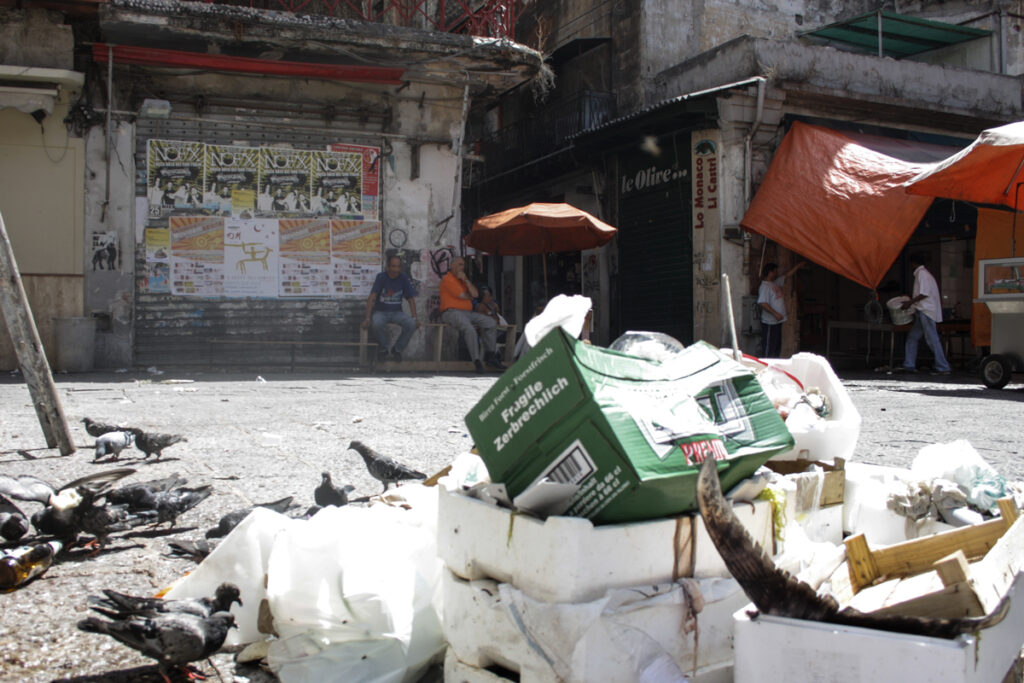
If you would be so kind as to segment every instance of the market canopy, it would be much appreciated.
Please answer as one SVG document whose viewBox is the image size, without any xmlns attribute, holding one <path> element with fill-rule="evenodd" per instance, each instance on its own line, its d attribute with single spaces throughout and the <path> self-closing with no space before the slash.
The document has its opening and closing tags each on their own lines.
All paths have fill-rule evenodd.
<svg viewBox="0 0 1024 683">
<path fill-rule="evenodd" d="M 907 182 L 906 191 L 911 194 L 960 200 L 983 204 L 1001 205 L 1020 210 L 1019 193 L 1024 180 L 1024 120 L 983 131 L 972 144 L 958 153 L 924 171 Z"/>
<path fill-rule="evenodd" d="M 797 121 L 793 125 L 776 152 L 762 184 L 741 222 L 743 228 L 760 234 L 836 273 L 872 289 L 880 282 L 907 242 L 931 203 L 932 197 L 909 195 L 903 185 L 929 167 L 945 153 L 926 161 L 927 154 L 918 154 L 920 160 L 906 161 L 881 152 L 865 143 L 838 131 Z M 925 153 L 949 148 L 917 144 L 918 151 Z"/>
<path fill-rule="evenodd" d="M 799 35 L 864 52 L 899 59 L 965 42 L 991 36 L 991 31 L 900 14 L 892 11 L 879 10 L 857 16 L 816 29 L 800 32 Z"/>
</svg>

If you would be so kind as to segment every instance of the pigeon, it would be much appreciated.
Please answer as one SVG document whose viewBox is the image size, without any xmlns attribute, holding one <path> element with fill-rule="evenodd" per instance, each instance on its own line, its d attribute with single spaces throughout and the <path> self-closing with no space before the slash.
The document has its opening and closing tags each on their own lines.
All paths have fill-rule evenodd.
<svg viewBox="0 0 1024 683">
<path fill-rule="evenodd" d="M 124 428 L 119 426 L 101 422 L 94 421 L 87 417 L 81 420 L 85 427 L 86 431 L 90 436 L 99 437 L 106 433 L 118 431 L 124 431 Z"/>
<path fill-rule="evenodd" d="M 394 482 L 397 486 L 399 481 L 415 479 L 426 479 L 426 475 L 401 464 L 390 458 L 382 455 L 358 441 L 352 440 L 349 445 L 349 449 L 357 451 L 362 457 L 371 476 L 380 481 L 384 484 L 384 492 L 386 492 L 390 483 Z"/>
<path fill-rule="evenodd" d="M 197 505 L 211 495 L 213 489 L 208 485 L 194 488 L 182 487 L 158 493 L 156 497 L 156 503 L 157 523 L 168 523 L 173 527 L 176 523 L 177 517 Z"/>
<path fill-rule="evenodd" d="M 23 537 L 27 532 L 29 528 L 28 519 L 23 511 L 9 499 L 0 493 L 0 536 L 6 541 L 16 541 Z"/>
<path fill-rule="evenodd" d="M 12 499 L 43 504 L 43 508 L 31 516 L 32 524 L 39 533 L 54 536 L 63 540 L 67 546 L 76 539 L 79 533 L 90 533 L 102 544 L 110 532 L 130 528 L 132 522 L 142 523 L 146 520 L 131 515 L 124 507 L 96 504 L 116 481 L 135 472 L 132 468 L 120 468 L 88 475 L 58 487 L 30 475 L 22 475 L 18 477 L 0 476 L 0 493 Z"/>
<path fill-rule="evenodd" d="M 149 433 L 137 428 L 128 429 L 134 434 L 136 448 L 145 454 L 144 459 L 155 453 L 159 460 L 162 456 L 162 450 L 170 446 L 180 442 L 188 442 L 184 436 L 175 434 Z"/>
<path fill-rule="evenodd" d="M 106 492 L 105 499 L 112 504 L 123 504 L 134 510 L 141 509 L 155 509 L 157 494 L 186 484 L 187 480 L 176 474 L 164 478 L 141 482 L 132 482 Z"/>
<path fill-rule="evenodd" d="M 276 501 L 255 505 L 235 510 L 224 515 L 219 521 L 217 526 L 206 531 L 205 538 L 217 538 L 225 536 L 229 533 L 250 514 L 255 507 L 263 507 L 281 513 L 285 512 L 293 507 L 292 503 L 293 497 L 289 496 Z"/>
<path fill-rule="evenodd" d="M 186 539 L 179 539 L 177 540 L 168 541 L 169 552 L 169 556 L 180 557 L 185 557 L 191 559 L 198 564 L 202 562 L 212 551 L 210 543 L 203 539 L 199 539 L 194 541 Z"/>
<path fill-rule="evenodd" d="M 131 445 L 135 437 L 133 432 L 129 431 L 116 431 L 103 434 L 96 439 L 94 461 L 105 455 L 110 455 L 115 460 L 123 449 Z"/>
<path fill-rule="evenodd" d="M 196 598 L 169 600 L 158 598 L 133 596 L 108 589 L 103 590 L 105 597 L 89 596 L 88 601 L 91 609 L 109 618 L 116 619 L 123 619 L 133 616 L 142 616 L 151 617 L 159 614 L 174 613 L 190 614 L 201 617 L 208 617 L 217 612 L 228 612 L 235 601 L 242 606 L 239 588 L 234 583 L 224 582 L 217 587 L 213 598 Z"/>
<path fill-rule="evenodd" d="M 227 611 L 219 611 L 205 617 L 180 612 L 158 613 L 153 616 L 130 616 L 122 619 L 106 620 L 94 616 L 78 621 L 77 627 L 82 631 L 107 635 L 148 657 L 157 661 L 161 676 L 170 683 L 169 670 L 183 668 L 191 662 L 207 659 L 221 648 L 230 628 L 234 626 L 234 615 Z"/>
<path fill-rule="evenodd" d="M 340 507 L 348 504 L 348 493 L 356 488 L 350 484 L 340 488 L 333 485 L 329 472 L 322 472 L 322 479 L 321 483 L 314 491 L 314 500 L 317 506 L 323 507 L 332 506 L 336 506 Z"/>
</svg>

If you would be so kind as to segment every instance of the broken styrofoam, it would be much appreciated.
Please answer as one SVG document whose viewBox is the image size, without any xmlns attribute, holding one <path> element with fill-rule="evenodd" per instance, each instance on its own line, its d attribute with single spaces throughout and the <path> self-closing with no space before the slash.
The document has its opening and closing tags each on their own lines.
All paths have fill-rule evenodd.
<svg viewBox="0 0 1024 683">
<path fill-rule="evenodd" d="M 465 581 L 446 571 L 444 581 L 444 624 L 449 646 L 459 661 L 479 669 L 496 664 L 520 674 L 520 681 L 554 682 L 683 681 L 695 669 L 729 663 L 732 659 L 732 613 L 748 600 L 735 579 L 682 579 L 674 583 L 609 590 L 599 599 L 582 603 L 554 603 L 534 600 L 509 584 L 487 580 Z"/>
<path fill-rule="evenodd" d="M 553 516 L 544 520 L 483 502 L 449 489 L 441 482 L 438 509 L 438 553 L 449 569 L 464 579 L 491 579 L 512 584 L 534 599 L 570 603 L 594 600 L 611 588 L 668 582 L 681 577 L 729 576 L 725 566 L 701 523 L 697 542 L 692 539 L 695 515 L 624 524 L 595 526 L 585 518 Z M 733 509 L 756 541 L 771 550 L 773 534 L 771 506 L 767 501 L 738 505 Z"/>
<path fill-rule="evenodd" d="M 905 469 L 859 463 L 847 463 L 843 510 L 843 531 L 849 534 L 863 533 L 870 545 L 889 545 L 955 528 L 944 523 L 928 519 L 916 521 L 895 512 L 886 504 L 891 495 L 904 491 L 908 483 L 912 481 L 910 471 Z"/>
<path fill-rule="evenodd" d="M 766 392 L 774 400 L 773 393 L 798 388 L 789 376 L 797 378 L 803 386 L 804 393 L 815 389 L 828 400 L 828 417 L 822 418 L 816 416 L 811 406 L 799 401 L 794 407 L 799 406 L 785 421 L 795 443 L 791 450 L 773 456 L 772 460 L 808 459 L 832 464 L 837 457 L 848 461 L 852 458 L 860 432 L 861 417 L 847 391 L 827 360 L 821 356 L 809 353 L 798 353 L 787 359 L 763 359 L 768 367 L 757 374 Z"/>
<path fill-rule="evenodd" d="M 1002 621 L 975 634 L 965 634 L 952 639 L 928 637 L 768 615 L 748 616 L 749 605 L 735 612 L 735 682 L 740 683 L 775 683 L 779 681 L 829 681 L 833 683 L 905 683 L 909 681 L 941 681 L 945 683 L 979 683 L 1003 680 L 1024 644 L 1024 600 L 1014 600 L 1015 593 L 1024 593 L 1024 575 L 1018 575 L 1009 591 L 1009 611 Z"/>
<path fill-rule="evenodd" d="M 994 514 L 998 512 L 997 499 L 1007 496 L 1007 483 L 1004 477 L 983 459 L 968 441 L 961 439 L 948 443 L 936 443 L 923 447 L 913 461 L 910 470 L 912 476 L 920 480 L 946 479 L 955 482 L 965 494 L 968 502 L 980 510 L 989 512 Z"/>
</svg>

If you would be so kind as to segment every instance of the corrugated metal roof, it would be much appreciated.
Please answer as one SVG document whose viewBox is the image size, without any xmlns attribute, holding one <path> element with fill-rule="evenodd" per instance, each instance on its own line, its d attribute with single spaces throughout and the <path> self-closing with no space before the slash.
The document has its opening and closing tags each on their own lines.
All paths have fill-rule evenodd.
<svg viewBox="0 0 1024 683">
<path fill-rule="evenodd" d="M 668 98 L 626 115 L 608 121 L 570 136 L 568 140 L 574 142 L 579 139 L 606 130 L 610 130 L 622 125 L 662 111 L 684 102 L 700 99 L 727 90 L 754 85 L 765 79 L 759 77 L 753 77 L 748 79 Z"/>
</svg>

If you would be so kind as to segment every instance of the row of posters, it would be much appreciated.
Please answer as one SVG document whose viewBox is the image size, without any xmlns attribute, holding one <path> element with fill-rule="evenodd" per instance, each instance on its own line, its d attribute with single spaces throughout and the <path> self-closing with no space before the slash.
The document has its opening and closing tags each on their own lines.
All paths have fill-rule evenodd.
<svg viewBox="0 0 1024 683">
<path fill-rule="evenodd" d="M 365 298 L 380 269 L 381 235 L 379 222 L 320 218 L 280 219 L 238 219 L 215 216 L 170 216 L 168 228 L 147 228 L 145 232 L 148 290 L 152 293 L 164 292 L 180 296 L 221 297 L 352 297 Z"/>
<path fill-rule="evenodd" d="M 287 148 L 216 145 L 186 141 L 148 140 L 147 145 L 147 195 L 151 220 L 182 213 L 227 216 L 242 218 L 331 216 L 377 220 L 379 208 L 379 148 L 335 143 L 326 150 L 299 150 Z"/>
<path fill-rule="evenodd" d="M 324 150 L 216 145 L 190 141 L 148 140 L 147 145 L 147 195 L 139 209 L 144 210 L 145 268 L 144 286 L 149 293 L 167 293 L 178 296 L 215 297 L 306 298 L 315 297 L 366 298 L 381 265 L 381 225 L 379 219 L 379 148 L 335 143 Z"/>
</svg>

